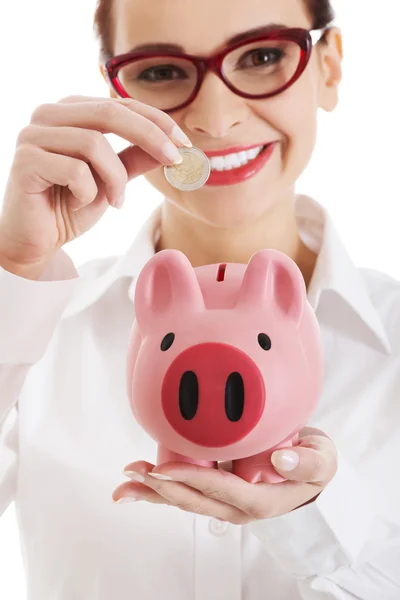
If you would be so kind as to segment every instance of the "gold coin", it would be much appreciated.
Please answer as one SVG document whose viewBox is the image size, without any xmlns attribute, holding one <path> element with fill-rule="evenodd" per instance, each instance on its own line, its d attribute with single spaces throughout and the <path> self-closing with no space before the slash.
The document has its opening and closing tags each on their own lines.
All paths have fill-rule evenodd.
<svg viewBox="0 0 400 600">
<path fill-rule="evenodd" d="M 189 148 L 179 148 L 179 152 L 181 153 L 183 160 L 182 164 L 167 166 L 164 167 L 165 177 L 172 186 L 182 191 L 192 191 L 200 188 L 205 184 L 209 177 L 211 172 L 211 167 L 208 157 L 199 149 L 195 147 Z"/>
</svg>

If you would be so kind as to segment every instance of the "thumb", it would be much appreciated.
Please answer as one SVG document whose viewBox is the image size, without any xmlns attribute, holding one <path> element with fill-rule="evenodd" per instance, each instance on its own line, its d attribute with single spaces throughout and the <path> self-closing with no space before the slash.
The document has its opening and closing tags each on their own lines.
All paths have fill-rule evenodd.
<svg viewBox="0 0 400 600">
<path fill-rule="evenodd" d="M 278 473 L 289 480 L 314 483 L 331 481 L 337 469 L 337 453 L 333 443 L 329 438 L 322 437 L 319 444 L 315 444 L 315 436 L 313 440 L 312 447 L 306 447 L 304 437 L 301 446 L 294 446 L 289 449 L 285 449 L 276 451 L 271 455 L 271 461 Z"/>
<path fill-rule="evenodd" d="M 130 145 L 118 154 L 121 161 L 125 167 L 128 175 L 128 182 L 137 177 L 147 172 L 163 165 L 156 159 L 150 155 L 138 146 L 134 146 Z"/>
</svg>

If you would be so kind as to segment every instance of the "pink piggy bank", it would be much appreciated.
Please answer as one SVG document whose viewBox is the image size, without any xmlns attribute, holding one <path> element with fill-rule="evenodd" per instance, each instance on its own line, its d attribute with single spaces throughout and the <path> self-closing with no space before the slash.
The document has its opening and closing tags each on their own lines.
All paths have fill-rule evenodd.
<svg viewBox="0 0 400 600">
<path fill-rule="evenodd" d="M 182 461 L 218 469 L 218 461 L 232 460 L 232 472 L 250 483 L 263 482 L 276 483 L 284 480 L 273 467 L 270 457 L 275 449 L 296 445 L 299 440 L 298 432 L 306 423 L 317 404 L 323 386 L 323 357 L 319 326 L 315 315 L 308 302 L 304 280 L 296 263 L 283 253 L 268 248 L 254 254 L 248 264 L 216 264 L 193 268 L 185 255 L 177 250 L 164 250 L 154 255 L 143 268 L 137 280 L 135 295 L 135 318 L 129 343 L 127 367 L 127 382 L 130 405 L 137 421 L 158 444 L 157 464 L 172 461 Z"/>
</svg>

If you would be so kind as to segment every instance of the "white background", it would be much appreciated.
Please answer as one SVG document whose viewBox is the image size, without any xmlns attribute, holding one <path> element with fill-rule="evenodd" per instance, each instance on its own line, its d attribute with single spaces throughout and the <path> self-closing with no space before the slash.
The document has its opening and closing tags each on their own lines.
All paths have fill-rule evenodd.
<svg viewBox="0 0 400 600">
<path fill-rule="evenodd" d="M 398 186 L 400 122 L 398 114 L 400 105 L 398 24 L 400 15 L 399 0 L 334 0 L 339 24 L 344 36 L 344 76 L 338 109 L 332 114 L 320 114 L 319 140 L 312 162 L 299 183 L 298 191 L 312 195 L 328 208 L 353 258 L 358 265 L 376 268 L 400 279 L 399 190 Z M 1 4 L 0 51 L 2 68 L 0 74 L 0 203 L 2 198 L 13 157 L 17 133 L 29 122 L 33 108 L 43 103 L 53 102 L 72 94 L 108 97 L 108 89 L 98 70 L 97 48 L 92 31 L 92 21 L 95 5 L 94 0 L 59 2 L 52 0 L 21 0 Z M 141 178 L 129 184 L 125 206 L 120 213 L 111 207 L 96 228 L 65 248 L 78 265 L 95 257 L 124 253 L 144 220 L 162 198 Z M 11 506 L 0 521 L 0 597 L 9 600 L 23 600 L 26 596 L 18 533 L 15 523 L 14 510 Z M 114 136 L 107 136 L 117 152 L 129 144 Z"/>
</svg>

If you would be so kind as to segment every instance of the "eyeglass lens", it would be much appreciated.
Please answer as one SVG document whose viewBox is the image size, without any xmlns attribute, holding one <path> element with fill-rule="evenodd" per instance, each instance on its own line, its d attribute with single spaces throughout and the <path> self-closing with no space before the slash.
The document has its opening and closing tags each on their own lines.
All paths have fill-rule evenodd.
<svg viewBox="0 0 400 600">
<path fill-rule="evenodd" d="M 299 45 L 295 42 L 287 40 L 266 40 L 249 43 L 234 50 L 225 57 L 222 66 L 223 75 L 237 91 L 256 96 L 273 93 L 286 85 L 296 73 L 301 59 L 302 51 Z M 198 73 L 194 64 L 188 59 L 177 57 L 149 57 L 133 61 L 121 68 L 118 74 L 118 78 L 127 95 L 142 102 L 163 110 L 170 110 L 186 102 L 193 92 L 197 84 Z"/>
</svg>

